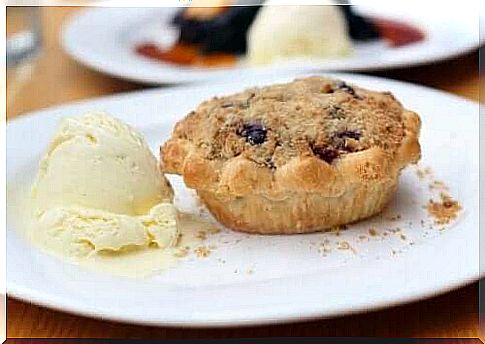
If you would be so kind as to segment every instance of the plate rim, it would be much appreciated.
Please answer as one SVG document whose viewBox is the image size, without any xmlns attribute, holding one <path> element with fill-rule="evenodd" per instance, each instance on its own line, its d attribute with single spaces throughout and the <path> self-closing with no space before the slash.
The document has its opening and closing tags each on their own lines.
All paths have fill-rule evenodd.
<svg viewBox="0 0 485 344">
<path fill-rule="evenodd" d="M 75 307 L 66 302 L 60 302 L 53 298 L 47 300 L 41 296 L 37 296 L 28 289 L 17 287 L 16 291 L 9 290 L 7 284 L 7 297 L 12 297 L 22 302 L 26 302 L 50 309 L 75 315 L 87 317 L 100 320 L 107 320 L 121 323 L 150 326 L 159 326 L 175 328 L 216 328 L 239 327 L 247 327 L 261 325 L 271 325 L 302 322 L 314 320 L 320 320 L 379 311 L 403 305 L 428 299 L 442 295 L 452 291 L 472 284 L 485 276 L 485 273 L 478 276 L 471 276 L 468 280 L 464 280 L 457 283 L 438 290 L 430 290 L 425 293 L 418 294 L 401 299 L 397 301 L 389 301 L 383 300 L 376 305 L 374 302 L 371 309 L 367 309 L 365 305 L 355 309 L 348 308 L 344 311 L 338 311 L 328 312 L 324 315 L 318 310 L 314 310 L 303 315 L 299 315 L 292 311 L 282 315 L 279 312 L 277 319 L 270 316 L 254 317 L 250 319 L 234 318 L 222 321 L 210 321 L 198 320 L 176 321 L 153 319 L 147 319 L 142 317 L 126 316 L 119 314 L 115 315 L 111 312 L 98 309 Z"/>
</svg>

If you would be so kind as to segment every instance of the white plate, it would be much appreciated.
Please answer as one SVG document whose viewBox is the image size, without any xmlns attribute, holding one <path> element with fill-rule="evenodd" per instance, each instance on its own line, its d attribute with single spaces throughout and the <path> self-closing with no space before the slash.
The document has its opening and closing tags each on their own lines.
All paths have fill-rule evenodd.
<svg viewBox="0 0 485 344">
<path fill-rule="evenodd" d="M 69 19 L 63 33 L 62 44 L 69 55 L 79 62 L 101 72 L 138 82 L 155 84 L 196 82 L 222 78 L 234 79 L 249 71 L 268 74 L 268 69 L 249 67 L 243 62 L 232 68 L 199 68 L 178 66 L 150 60 L 136 54 L 133 49 L 137 42 L 153 41 L 168 42 L 176 38 L 176 33 L 168 24 L 177 8 L 97 8 L 82 11 Z M 479 44 L 478 13 L 473 7 L 457 3 L 448 5 L 441 4 L 438 11 L 435 6 L 420 6 L 419 11 L 412 5 L 400 5 L 372 7 L 368 5 L 359 7 L 361 12 L 386 18 L 392 18 L 415 24 L 426 32 L 427 38 L 422 42 L 398 48 L 391 48 L 379 43 L 360 43 L 355 46 L 355 53 L 352 57 L 330 60 L 286 63 L 272 66 L 280 70 L 352 70 L 357 71 L 404 67 L 434 62 L 459 55 L 476 48 Z"/>
<path fill-rule="evenodd" d="M 344 79 L 373 89 L 390 90 L 409 108 L 420 113 L 423 123 L 422 133 L 423 167 L 430 166 L 438 179 L 447 182 L 453 197 L 460 201 L 464 210 L 455 224 L 446 230 L 428 229 L 429 218 L 422 207 L 431 195 L 427 181 L 420 181 L 414 168 L 407 168 L 402 175 L 398 193 L 385 214 L 352 226 L 338 236 L 334 233 L 285 236 L 269 236 L 247 235 L 225 230 L 209 238 L 208 244 L 215 244 L 218 248 L 206 259 L 191 256 L 170 270 L 149 279 L 133 280 L 87 271 L 54 258 L 34 248 L 18 234 L 10 201 L 7 211 L 7 286 L 9 295 L 49 307 L 90 316 L 144 324 L 183 326 L 218 326 L 258 324 L 326 317 L 371 310 L 429 297 L 476 280 L 479 276 L 478 255 L 478 149 L 479 143 L 478 104 L 438 91 L 395 81 L 355 75 L 339 75 Z M 158 89 L 113 96 L 44 110 L 7 122 L 7 185 L 31 184 L 39 158 L 61 117 L 78 115 L 91 110 L 105 110 L 131 124 L 144 134 L 156 155 L 160 144 L 169 136 L 174 124 L 201 101 L 215 95 L 228 94 L 249 86 L 289 80 L 293 77 L 281 75 L 261 80 L 248 76 L 236 83 L 176 89 Z M 175 187 L 179 205 L 184 211 L 196 212 L 194 197 L 177 178 L 170 176 Z M 356 251 L 337 249 L 338 242 L 347 240 Z M 319 244 L 326 240 L 331 251 L 324 256 Z M 385 236 L 384 231 L 401 227 L 403 232 Z M 372 226 L 381 234 L 373 237 L 367 233 Z M 391 221 L 389 216 L 401 213 L 401 220 Z M 368 240 L 359 239 L 359 235 L 367 235 Z"/>
</svg>

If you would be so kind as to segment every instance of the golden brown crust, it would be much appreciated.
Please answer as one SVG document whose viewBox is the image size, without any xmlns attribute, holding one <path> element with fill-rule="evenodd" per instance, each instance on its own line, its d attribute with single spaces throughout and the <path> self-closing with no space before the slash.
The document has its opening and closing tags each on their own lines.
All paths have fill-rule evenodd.
<svg viewBox="0 0 485 344">
<path fill-rule="evenodd" d="M 336 226 L 351 223 L 371 216 L 379 212 L 388 202 L 394 193 L 397 184 L 395 180 L 384 183 L 376 183 L 369 187 L 359 186 L 336 197 L 328 197 L 315 193 L 295 193 L 279 200 L 269 199 L 260 195 L 248 195 L 243 198 L 219 198 L 217 194 L 203 191 L 198 191 L 200 198 L 216 218 L 227 227 L 239 231 L 262 234 L 288 234 L 307 233 L 324 230 Z"/>
<path fill-rule="evenodd" d="M 332 91 L 328 94 L 328 88 L 342 82 L 331 79 L 312 77 L 284 85 L 276 85 L 261 89 L 253 89 L 231 96 L 213 99 L 204 103 L 177 125 L 172 136 L 161 148 L 161 164 L 164 172 L 182 174 L 187 186 L 196 190 L 211 212 L 224 224 L 236 230 L 263 233 L 297 233 L 314 231 L 358 220 L 379 212 L 391 196 L 402 168 L 420 159 L 419 134 L 420 120 L 417 114 L 404 109 L 390 93 L 372 92 L 343 83 L 345 89 L 350 88 L 351 92 Z M 265 110 L 264 114 L 256 116 L 266 131 L 263 136 L 245 137 L 245 121 L 254 121 L 253 114 Z M 301 106 L 300 118 L 296 119 L 283 110 L 287 106 Z M 344 118 L 335 119 L 332 112 L 335 107 L 346 109 Z M 224 104 L 229 102 L 233 108 L 239 102 L 243 107 L 228 111 Z M 305 89 L 305 102 L 301 102 L 300 87 Z M 320 111 L 313 104 L 318 101 L 325 110 Z M 248 93 L 254 103 L 247 106 Z"/>
</svg>

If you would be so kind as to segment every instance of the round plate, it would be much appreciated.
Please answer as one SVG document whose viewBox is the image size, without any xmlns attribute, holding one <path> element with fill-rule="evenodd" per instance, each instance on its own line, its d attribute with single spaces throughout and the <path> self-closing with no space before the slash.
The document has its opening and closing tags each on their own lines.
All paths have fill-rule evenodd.
<svg viewBox="0 0 485 344">
<path fill-rule="evenodd" d="M 195 82 L 222 78 L 233 79 L 250 70 L 264 75 L 272 72 L 262 67 L 249 67 L 243 61 L 231 68 L 206 68 L 186 67 L 150 60 L 135 53 L 134 48 L 139 42 L 154 41 L 167 43 L 176 39 L 178 33 L 168 24 L 178 8 L 161 8 L 96 8 L 82 11 L 70 18 L 66 25 L 62 38 L 62 46 L 72 58 L 98 71 L 137 82 L 154 84 Z M 281 70 L 347 70 L 360 71 L 412 66 L 420 64 L 434 62 L 459 55 L 476 48 L 479 44 L 478 20 L 469 20 L 477 17 L 477 13 L 471 6 L 453 5 L 441 5 L 438 12 L 435 7 L 423 5 L 418 12 L 413 6 L 385 6 L 373 7 L 369 5 L 357 7 L 361 12 L 369 15 L 398 20 L 414 24 L 426 33 L 426 39 L 421 42 L 397 48 L 389 47 L 382 43 L 355 43 L 355 53 L 352 57 L 329 60 L 317 60 L 282 63 L 272 67 Z"/>
<path fill-rule="evenodd" d="M 340 315 L 371 310 L 429 297 L 476 280 L 479 276 L 478 255 L 478 165 L 479 127 L 478 104 L 439 91 L 395 81 L 356 75 L 337 75 L 345 80 L 373 89 L 392 91 L 405 106 L 419 113 L 423 122 L 421 139 L 423 154 L 419 169 L 410 167 L 403 171 L 396 196 L 383 214 L 350 226 L 346 231 L 286 236 L 265 236 L 241 234 L 226 229 L 209 237 L 207 244 L 217 246 L 207 258 L 199 258 L 191 254 L 169 270 L 151 278 L 135 280 L 88 271 L 54 258 L 32 247 L 20 234 L 14 199 L 9 195 L 7 211 L 7 286 L 9 295 L 31 302 L 62 310 L 90 316 L 129 322 L 169 326 L 222 326 L 272 323 Z M 154 153 L 169 136 L 175 123 L 202 101 L 215 95 L 229 94 L 247 87 L 291 80 L 295 75 L 280 75 L 264 79 L 249 75 L 234 83 L 215 83 L 209 86 L 151 90 L 101 98 L 44 110 L 9 121 L 7 127 L 7 185 L 9 189 L 31 184 L 40 157 L 61 118 L 95 110 L 105 110 L 127 122 L 142 132 Z M 423 207 L 429 199 L 438 197 L 440 191 L 429 188 L 435 178 L 447 184 L 450 194 L 462 204 L 464 210 L 453 224 L 441 230 L 435 226 Z M 197 213 L 195 198 L 177 176 L 170 176 L 177 195 L 177 204 L 182 211 Z M 423 172 L 429 166 L 434 176 Z"/>
</svg>

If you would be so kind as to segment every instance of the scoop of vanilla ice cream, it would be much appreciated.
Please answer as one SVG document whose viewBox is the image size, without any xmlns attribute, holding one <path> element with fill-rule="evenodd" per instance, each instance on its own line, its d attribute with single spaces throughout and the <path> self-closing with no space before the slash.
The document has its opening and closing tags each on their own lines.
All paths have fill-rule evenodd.
<svg viewBox="0 0 485 344">
<path fill-rule="evenodd" d="M 351 41 L 347 29 L 347 24 L 343 15 L 337 7 L 332 5 L 290 6 L 275 5 L 276 1 L 268 1 L 258 14 L 248 33 L 248 61 L 252 64 L 266 64 L 281 60 L 305 57 L 327 58 L 348 55 L 351 51 Z"/>
<path fill-rule="evenodd" d="M 68 118 L 63 120 L 40 163 L 38 175 L 32 189 L 32 194 L 39 212 L 55 207 L 64 206 L 88 207 L 120 214 L 139 215 L 147 213 L 150 208 L 164 200 L 171 200 L 173 193 L 168 183 L 161 173 L 156 159 L 141 136 L 133 129 L 119 120 L 102 113 L 90 113 L 78 118 Z"/>
<path fill-rule="evenodd" d="M 173 192 L 169 183 L 160 171 L 157 161 L 142 137 L 133 129 L 119 120 L 102 113 L 90 113 L 78 118 L 69 118 L 62 121 L 44 156 L 41 160 L 37 177 L 32 188 L 32 198 L 36 225 L 32 235 L 33 239 L 50 251 L 55 253 L 79 256 L 101 251 L 118 251 L 124 248 L 135 246 L 153 246 L 164 248 L 175 244 L 178 237 L 178 230 L 176 224 L 176 211 L 172 203 Z"/>
<path fill-rule="evenodd" d="M 169 203 L 160 203 L 152 208 L 147 215 L 136 216 L 122 215 L 91 208 L 75 207 L 57 207 L 48 209 L 38 217 L 38 226 L 32 234 L 34 240 L 48 250 L 65 256 L 80 257 L 103 251 L 119 251 L 130 248 L 151 246 L 161 248 L 166 248 L 175 245 L 178 238 L 176 220 L 176 211 L 173 205 Z"/>
</svg>

